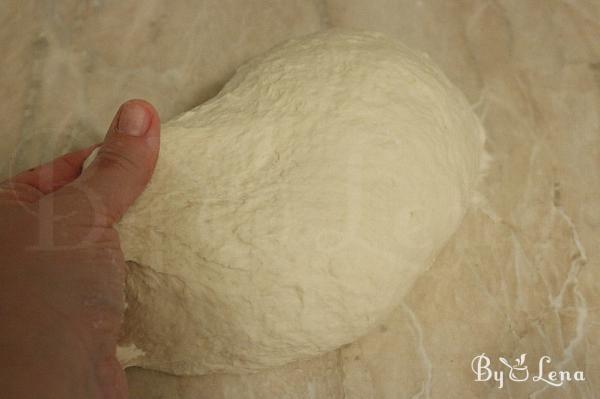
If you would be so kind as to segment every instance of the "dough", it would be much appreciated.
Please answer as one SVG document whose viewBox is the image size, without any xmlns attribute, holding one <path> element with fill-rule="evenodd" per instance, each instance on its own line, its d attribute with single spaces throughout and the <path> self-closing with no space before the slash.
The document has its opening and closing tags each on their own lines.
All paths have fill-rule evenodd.
<svg viewBox="0 0 600 399">
<path fill-rule="evenodd" d="M 389 314 L 457 228 L 470 203 L 484 160 L 484 131 L 464 97 L 426 56 L 378 33 L 329 30 L 285 43 L 243 65 L 215 98 L 163 125 L 161 155 L 151 184 L 118 226 L 128 266 L 126 319 L 119 355 L 124 363 L 177 374 L 254 371 L 330 351 L 361 337 Z"/>
</svg>

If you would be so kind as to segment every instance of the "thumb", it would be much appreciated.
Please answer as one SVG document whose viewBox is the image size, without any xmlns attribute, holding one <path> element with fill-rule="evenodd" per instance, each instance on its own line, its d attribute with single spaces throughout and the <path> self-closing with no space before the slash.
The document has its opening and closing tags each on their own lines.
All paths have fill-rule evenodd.
<svg viewBox="0 0 600 399">
<path fill-rule="evenodd" d="M 159 149 L 160 119 L 157 112 L 152 105 L 145 101 L 136 99 L 125 102 L 118 110 L 110 126 L 104 141 L 96 157 L 92 162 L 73 183 L 77 188 L 79 192 L 85 192 L 89 201 L 93 199 L 97 222 L 99 216 L 101 224 L 110 226 L 118 221 L 130 206 L 143 191 L 151 177 L 157 160 Z"/>
</svg>

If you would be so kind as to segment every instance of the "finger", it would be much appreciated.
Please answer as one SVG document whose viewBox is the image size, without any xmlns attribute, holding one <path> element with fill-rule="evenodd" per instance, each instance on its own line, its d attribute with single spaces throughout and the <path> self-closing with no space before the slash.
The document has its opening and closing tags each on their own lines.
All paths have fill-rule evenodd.
<svg viewBox="0 0 600 399">
<path fill-rule="evenodd" d="M 83 164 L 85 160 L 99 144 L 95 144 L 92 146 L 66 154 L 47 163 L 20 173 L 8 180 L 8 184 L 17 186 L 21 184 L 28 185 L 38 190 L 43 194 L 47 194 L 71 182 L 80 175 Z"/>
<path fill-rule="evenodd" d="M 94 206 L 94 212 L 99 212 L 102 224 L 111 225 L 119 220 L 128 208 L 142 192 L 150 179 L 158 156 L 159 146 L 160 121 L 157 112 L 151 104 L 142 100 L 130 100 L 122 105 L 115 116 L 97 156 L 88 167 L 84 169 L 80 176 L 70 184 L 57 191 L 56 195 L 67 194 L 73 199 L 72 190 L 78 192 L 75 196 L 84 195 L 80 202 L 89 202 L 93 198 Z"/>
<path fill-rule="evenodd" d="M 79 176 L 85 160 L 99 144 L 95 145 L 66 154 L 47 163 L 20 173 L 1 183 L 0 184 L 0 198 L 21 201 L 29 203 L 35 202 L 45 195 L 52 192 L 69 183 Z"/>
</svg>

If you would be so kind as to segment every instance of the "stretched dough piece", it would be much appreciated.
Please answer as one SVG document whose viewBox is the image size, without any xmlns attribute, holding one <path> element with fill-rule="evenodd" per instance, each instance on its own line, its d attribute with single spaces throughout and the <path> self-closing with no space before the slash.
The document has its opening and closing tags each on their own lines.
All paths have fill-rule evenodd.
<svg viewBox="0 0 600 399">
<path fill-rule="evenodd" d="M 246 372 L 279 365 L 334 349 L 361 336 L 389 314 L 457 228 L 469 204 L 483 161 L 483 130 L 464 97 L 424 55 L 380 34 L 333 30 L 286 42 L 243 66 L 215 98 L 167 123 L 163 128 L 161 155 L 151 184 L 118 226 L 128 264 L 126 321 L 119 354 L 125 365 L 136 365 L 177 374 L 203 374 L 211 372 Z"/>
</svg>

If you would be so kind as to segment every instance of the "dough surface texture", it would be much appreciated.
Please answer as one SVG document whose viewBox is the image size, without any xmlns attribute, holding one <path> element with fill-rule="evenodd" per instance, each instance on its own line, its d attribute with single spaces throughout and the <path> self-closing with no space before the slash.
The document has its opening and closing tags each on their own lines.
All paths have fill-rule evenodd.
<svg viewBox="0 0 600 399">
<path fill-rule="evenodd" d="M 126 315 L 120 357 L 126 366 L 135 365 L 177 374 L 204 374 L 212 372 L 250 372 L 331 351 L 362 336 L 388 316 L 460 224 L 472 198 L 485 159 L 483 129 L 465 98 L 427 57 L 380 33 L 330 30 L 286 42 L 243 65 L 215 98 L 163 125 L 160 156 L 152 182 L 117 227 L 128 264 Z"/>
</svg>

